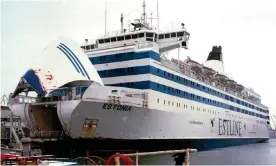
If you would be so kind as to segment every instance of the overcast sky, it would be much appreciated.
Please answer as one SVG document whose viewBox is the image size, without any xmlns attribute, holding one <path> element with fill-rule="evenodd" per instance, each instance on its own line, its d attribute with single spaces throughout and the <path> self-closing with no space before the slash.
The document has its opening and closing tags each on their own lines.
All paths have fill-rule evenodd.
<svg viewBox="0 0 276 166">
<path fill-rule="evenodd" d="M 225 69 L 228 76 L 233 77 L 237 82 L 242 84 L 247 87 L 251 87 L 262 96 L 262 102 L 272 108 L 276 109 L 276 67 L 275 63 L 276 57 L 276 2 L 272 0 L 163 0 L 159 0 L 160 28 L 173 27 L 179 26 L 183 22 L 188 30 L 191 34 L 189 50 L 181 51 L 181 60 L 189 56 L 200 63 L 204 63 L 213 45 L 221 45 L 223 50 Z M 83 42 L 85 38 L 92 39 L 104 33 L 104 9 L 105 5 L 103 0 L 62 1 L 58 0 L 52 1 L 30 1 L 26 2 L 18 1 L 1 1 L 1 94 L 8 94 L 13 91 L 19 79 L 31 65 L 33 59 L 36 58 L 45 47 L 59 36 L 64 36 L 69 37 L 79 43 Z M 122 11 L 125 16 L 125 28 L 128 28 L 128 20 L 140 17 L 142 0 L 107 0 L 107 31 L 114 31 L 120 29 L 120 15 Z M 148 17 L 152 11 L 155 18 L 156 16 L 156 0 L 146 0 Z M 170 56 L 178 56 L 175 54 L 170 54 Z"/>
</svg>

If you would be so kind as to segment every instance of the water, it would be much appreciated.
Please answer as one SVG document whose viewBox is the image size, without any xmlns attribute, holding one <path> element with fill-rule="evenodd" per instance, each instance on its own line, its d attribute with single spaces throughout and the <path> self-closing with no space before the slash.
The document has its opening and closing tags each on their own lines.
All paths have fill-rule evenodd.
<svg viewBox="0 0 276 166">
<path fill-rule="evenodd" d="M 267 143 L 249 144 L 251 145 L 235 146 L 205 151 L 193 153 L 190 156 L 190 164 L 193 165 L 276 165 L 276 139 L 270 139 Z M 174 160 L 171 155 L 159 155 L 157 156 L 144 157 L 139 158 L 139 164 L 160 165 L 173 165 L 175 164 Z"/>
</svg>

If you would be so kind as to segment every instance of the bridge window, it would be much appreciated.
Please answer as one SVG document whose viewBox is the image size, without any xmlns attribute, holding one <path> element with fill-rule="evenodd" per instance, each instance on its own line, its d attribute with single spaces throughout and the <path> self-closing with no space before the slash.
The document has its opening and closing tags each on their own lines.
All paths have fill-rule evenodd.
<svg viewBox="0 0 276 166">
<path fill-rule="evenodd" d="M 170 34 L 168 32 L 166 35 L 165 33 L 165 38 L 170 38 Z"/>
<path fill-rule="evenodd" d="M 133 34 L 132 37 L 132 39 L 134 39 L 138 38 L 138 35 L 137 34 Z"/>
<path fill-rule="evenodd" d="M 110 41 L 109 37 L 108 39 L 104 39 L 105 44 L 106 43 L 110 42 Z"/>
<path fill-rule="evenodd" d="M 176 37 L 176 33 L 171 33 L 171 37 Z"/>
<path fill-rule="evenodd" d="M 181 37 L 184 36 L 184 32 L 177 32 L 177 37 Z"/>
<path fill-rule="evenodd" d="M 112 38 L 111 37 L 111 42 L 116 42 L 116 37 Z"/>
<path fill-rule="evenodd" d="M 105 40 L 101 39 L 99 41 L 100 44 L 104 43 L 104 41 Z"/>
<path fill-rule="evenodd" d="M 146 37 L 153 37 L 153 33 L 146 33 Z"/>
<path fill-rule="evenodd" d="M 86 50 L 89 50 L 90 49 L 90 45 L 87 45 L 86 48 Z"/>
<path fill-rule="evenodd" d="M 132 36 L 128 35 L 126 37 L 125 35 L 125 40 L 128 40 L 132 38 L 130 37 Z"/>
<path fill-rule="evenodd" d="M 118 38 L 117 36 L 117 41 L 121 41 L 124 40 L 124 36 L 119 36 Z"/>
<path fill-rule="evenodd" d="M 139 39 L 140 38 L 144 37 L 144 33 L 140 33 L 139 35 Z"/>
<path fill-rule="evenodd" d="M 146 41 L 153 41 L 153 39 L 151 38 L 146 38 Z"/>
<path fill-rule="evenodd" d="M 164 39 L 164 34 L 159 34 L 159 39 Z"/>
</svg>

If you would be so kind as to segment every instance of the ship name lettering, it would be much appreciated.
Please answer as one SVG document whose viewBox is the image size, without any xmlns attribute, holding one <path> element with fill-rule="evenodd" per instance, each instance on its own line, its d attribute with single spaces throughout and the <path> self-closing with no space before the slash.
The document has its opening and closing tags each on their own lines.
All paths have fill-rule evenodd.
<svg viewBox="0 0 276 166">
<path fill-rule="evenodd" d="M 114 104 L 113 106 L 113 104 L 105 103 L 104 103 L 102 108 L 105 109 L 111 110 L 109 109 L 113 110 L 124 111 L 126 111 L 130 112 L 131 110 L 131 106 L 121 105 Z"/>
<path fill-rule="evenodd" d="M 233 121 L 224 119 L 220 119 L 219 117 L 219 135 L 229 135 L 234 136 L 238 135 L 241 136 L 241 122 L 239 121 Z"/>
</svg>

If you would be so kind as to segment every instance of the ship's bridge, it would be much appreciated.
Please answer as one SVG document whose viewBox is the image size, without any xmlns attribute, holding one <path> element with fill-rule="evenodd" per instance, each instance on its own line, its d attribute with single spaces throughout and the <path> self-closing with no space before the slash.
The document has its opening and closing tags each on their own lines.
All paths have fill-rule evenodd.
<svg viewBox="0 0 276 166">
<path fill-rule="evenodd" d="M 149 29 L 135 30 L 127 32 L 128 31 L 118 31 L 114 33 L 104 35 L 104 36 L 99 38 L 93 43 L 89 42 L 86 38 L 86 42 L 80 47 L 82 48 L 84 52 L 92 52 L 96 51 L 109 49 L 114 48 L 130 46 L 134 46 L 138 44 L 145 43 L 156 43 L 159 47 L 159 53 L 165 52 L 181 47 L 186 49 L 188 48 L 187 43 L 189 39 L 190 34 L 187 32 L 185 28 L 178 28 L 178 29 L 166 31 L 159 31 L 159 32 Z"/>
</svg>

